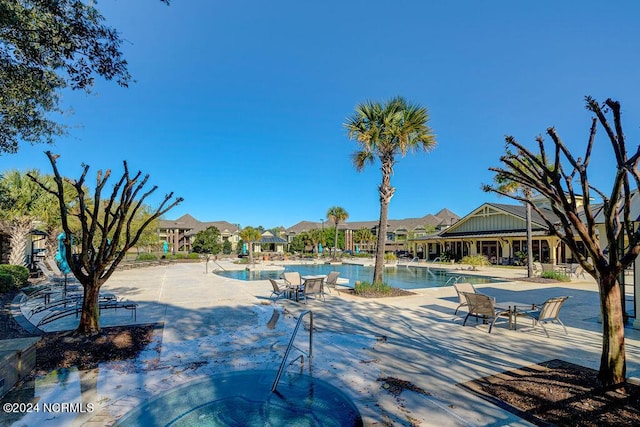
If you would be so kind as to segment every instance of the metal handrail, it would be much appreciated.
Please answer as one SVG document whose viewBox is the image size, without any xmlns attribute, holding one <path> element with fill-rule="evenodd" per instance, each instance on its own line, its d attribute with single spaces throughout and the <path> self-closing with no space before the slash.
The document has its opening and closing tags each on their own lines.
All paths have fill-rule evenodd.
<svg viewBox="0 0 640 427">
<path fill-rule="evenodd" d="M 444 286 L 448 286 L 451 281 L 453 280 L 453 284 L 459 283 L 457 282 L 462 279 L 462 276 L 452 276 L 446 281 Z"/>
<path fill-rule="evenodd" d="M 298 320 L 287 348 L 273 384 L 271 390 L 272 392 L 276 391 L 277 386 L 279 382 L 281 376 L 286 366 L 286 362 L 294 342 L 297 333 L 302 323 L 302 319 L 306 314 L 310 315 L 309 343 L 309 347 L 308 358 L 311 359 L 312 357 L 313 328 L 313 313 L 309 310 L 305 310 L 307 311 L 302 312 Z"/>
</svg>

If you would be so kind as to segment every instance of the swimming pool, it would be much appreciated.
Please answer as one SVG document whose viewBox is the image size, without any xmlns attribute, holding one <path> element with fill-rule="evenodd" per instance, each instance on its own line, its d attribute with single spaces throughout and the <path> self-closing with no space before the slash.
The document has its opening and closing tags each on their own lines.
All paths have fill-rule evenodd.
<svg viewBox="0 0 640 427">
<path fill-rule="evenodd" d="M 391 286 L 403 289 L 413 289 L 435 287 L 440 287 L 453 284 L 453 277 L 461 277 L 460 281 L 469 282 L 473 284 L 478 284 L 499 282 L 500 280 L 484 276 L 466 275 L 441 269 L 437 269 L 421 267 L 395 266 L 385 268 L 383 275 L 384 281 Z M 331 265 L 327 264 L 303 264 L 299 265 L 285 265 L 285 271 L 298 271 L 302 275 L 325 275 L 332 271 L 340 271 L 340 278 L 349 278 L 348 286 L 353 287 L 356 281 L 371 282 L 373 275 L 373 267 L 350 264 Z M 242 280 L 265 280 L 270 278 L 275 279 L 280 278 L 283 270 L 238 270 L 236 271 L 220 271 L 215 273 L 222 276 Z"/>
<path fill-rule="evenodd" d="M 171 426 L 178 427 L 203 426 L 235 426 L 239 427 L 290 426 L 298 426 L 359 427 L 363 425 L 359 411 L 348 397 L 336 387 L 322 380 L 306 375 L 297 374 L 282 378 L 278 386 L 277 392 L 271 392 L 271 386 L 276 375 L 276 371 L 262 370 L 254 370 L 220 374 L 191 382 L 170 390 L 156 397 L 125 415 L 115 426 L 124 427 Z"/>
</svg>

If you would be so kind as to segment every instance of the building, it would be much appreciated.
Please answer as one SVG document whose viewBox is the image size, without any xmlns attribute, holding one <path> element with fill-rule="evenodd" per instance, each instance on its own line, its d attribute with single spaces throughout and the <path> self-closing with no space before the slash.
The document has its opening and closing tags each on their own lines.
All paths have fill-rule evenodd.
<svg viewBox="0 0 640 427">
<path fill-rule="evenodd" d="M 449 227 L 459 220 L 459 216 L 445 208 L 435 214 L 431 214 L 418 218 L 408 218 L 399 220 L 389 219 L 388 224 L 385 248 L 385 252 L 412 251 L 409 242 L 416 237 L 424 237 L 436 231 Z M 371 252 L 375 251 L 378 233 L 379 221 L 373 221 L 346 222 L 338 224 L 338 229 L 345 232 L 345 250 L 356 252 Z M 302 221 L 287 229 L 286 230 L 286 240 L 290 244 L 297 235 L 315 229 L 321 229 L 334 226 L 331 222 L 318 222 Z M 356 242 L 353 234 L 360 229 L 370 229 L 374 241 L 368 242 Z"/>
<path fill-rule="evenodd" d="M 198 232 L 213 226 L 219 230 L 222 242 L 229 241 L 232 246 L 232 250 L 236 250 L 239 240 L 239 234 L 240 230 L 238 225 L 223 221 L 200 222 L 188 213 L 175 220 L 168 220 L 160 219 L 158 225 L 158 234 L 160 241 L 168 243 L 168 251 L 172 253 L 181 252 L 190 252 L 192 247 L 192 243 L 195 236 Z"/>
</svg>

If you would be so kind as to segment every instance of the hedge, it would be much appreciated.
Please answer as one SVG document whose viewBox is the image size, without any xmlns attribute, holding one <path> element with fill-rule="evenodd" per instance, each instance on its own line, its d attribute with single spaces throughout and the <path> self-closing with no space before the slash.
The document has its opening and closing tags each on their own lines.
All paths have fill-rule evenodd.
<svg viewBox="0 0 640 427">
<path fill-rule="evenodd" d="M 19 265 L 0 264 L 0 273 L 3 277 L 0 281 L 0 292 L 6 292 L 13 289 L 19 289 L 27 285 L 28 285 L 29 271 L 26 267 Z"/>
</svg>

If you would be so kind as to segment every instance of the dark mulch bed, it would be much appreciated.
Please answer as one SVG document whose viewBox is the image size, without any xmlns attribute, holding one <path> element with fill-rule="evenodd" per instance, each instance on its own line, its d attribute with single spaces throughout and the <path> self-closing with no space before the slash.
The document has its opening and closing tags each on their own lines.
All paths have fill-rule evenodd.
<svg viewBox="0 0 640 427">
<path fill-rule="evenodd" d="M 45 334 L 37 344 L 36 351 L 36 369 L 35 374 L 45 374 L 56 369 L 74 367 L 83 370 L 96 368 L 99 363 L 110 361 L 125 360 L 134 358 L 153 340 L 153 332 L 158 326 L 154 324 L 145 324 L 102 328 L 100 333 L 88 336 L 76 335 L 74 331 L 69 331 Z"/>
<path fill-rule="evenodd" d="M 499 406 L 539 426 L 640 426 L 640 384 L 628 382 L 625 387 L 615 390 L 605 390 L 599 387 L 596 380 L 597 372 L 592 369 L 555 359 L 547 362 L 483 378 L 460 385 Z"/>
<path fill-rule="evenodd" d="M 393 297 L 404 296 L 415 295 L 415 293 L 405 290 L 397 288 L 392 288 L 390 293 L 375 292 L 371 291 L 362 293 L 354 293 L 355 296 L 366 298 L 372 298 Z"/>
</svg>

